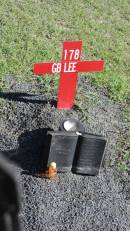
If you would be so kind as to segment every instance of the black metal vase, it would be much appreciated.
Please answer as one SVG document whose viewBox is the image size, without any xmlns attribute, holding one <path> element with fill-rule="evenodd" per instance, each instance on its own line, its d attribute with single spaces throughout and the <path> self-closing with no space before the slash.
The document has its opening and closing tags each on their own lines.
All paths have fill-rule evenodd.
<svg viewBox="0 0 130 231">
<path fill-rule="evenodd" d="M 73 160 L 77 143 L 78 137 L 76 134 L 77 133 L 67 132 L 58 131 L 54 132 L 48 132 L 47 137 L 48 155 L 47 167 L 52 162 L 56 162 L 58 172 L 62 172 L 71 171 Z"/>
<path fill-rule="evenodd" d="M 98 173 L 102 162 L 106 141 L 104 137 L 99 135 L 95 135 L 87 133 L 82 133 L 82 135 L 79 135 L 78 139 L 77 146 L 73 163 L 72 172 L 77 174 L 86 175 L 97 175 Z"/>
</svg>

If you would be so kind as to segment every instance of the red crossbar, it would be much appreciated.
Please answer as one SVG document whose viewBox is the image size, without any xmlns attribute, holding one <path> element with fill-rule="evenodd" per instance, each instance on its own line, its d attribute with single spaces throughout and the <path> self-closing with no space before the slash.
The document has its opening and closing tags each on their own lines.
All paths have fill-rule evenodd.
<svg viewBox="0 0 130 231">
<path fill-rule="evenodd" d="M 82 44 L 82 41 L 65 41 L 63 47 L 62 56 L 62 60 L 63 61 L 54 63 L 55 62 L 39 63 L 34 64 L 34 74 L 37 75 L 49 74 L 60 73 L 60 79 L 58 95 L 58 103 L 57 105 L 58 109 L 68 109 L 73 108 L 76 91 L 76 87 L 78 72 L 98 72 L 103 71 L 104 67 L 104 62 L 103 60 L 91 61 L 88 60 L 84 61 L 80 61 L 80 56 Z"/>
</svg>

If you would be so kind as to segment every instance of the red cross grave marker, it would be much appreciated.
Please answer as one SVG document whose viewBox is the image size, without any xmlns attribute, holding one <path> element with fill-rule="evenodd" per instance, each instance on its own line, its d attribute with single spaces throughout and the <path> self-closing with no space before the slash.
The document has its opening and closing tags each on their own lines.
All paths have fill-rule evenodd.
<svg viewBox="0 0 130 231">
<path fill-rule="evenodd" d="M 73 108 L 76 91 L 76 86 L 78 74 L 78 72 L 98 72 L 103 71 L 104 65 L 104 61 L 102 60 L 90 61 L 88 60 L 84 61 L 80 61 L 80 57 L 82 45 L 82 41 L 65 41 L 63 45 L 62 57 L 62 61 L 60 62 L 56 62 L 38 63 L 34 64 L 34 74 L 37 75 L 49 74 L 60 73 L 60 79 L 58 95 L 58 101 L 57 108 L 60 109 L 69 109 Z"/>
</svg>

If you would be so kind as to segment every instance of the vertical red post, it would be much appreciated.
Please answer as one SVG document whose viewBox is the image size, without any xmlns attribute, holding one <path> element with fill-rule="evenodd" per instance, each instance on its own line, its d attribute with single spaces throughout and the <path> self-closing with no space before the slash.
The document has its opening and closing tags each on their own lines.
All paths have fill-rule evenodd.
<svg viewBox="0 0 130 231">
<path fill-rule="evenodd" d="M 74 103 L 75 96 L 76 92 L 76 86 L 78 73 L 77 70 L 73 72 L 71 68 L 70 67 L 70 71 L 71 72 L 64 70 L 68 68 L 68 65 L 75 66 L 77 65 L 77 61 L 80 61 L 80 57 L 82 45 L 82 41 L 65 41 L 63 45 L 62 60 L 62 70 L 60 74 L 60 78 L 58 96 L 58 101 L 57 108 L 60 109 L 69 109 L 73 107 Z"/>
</svg>

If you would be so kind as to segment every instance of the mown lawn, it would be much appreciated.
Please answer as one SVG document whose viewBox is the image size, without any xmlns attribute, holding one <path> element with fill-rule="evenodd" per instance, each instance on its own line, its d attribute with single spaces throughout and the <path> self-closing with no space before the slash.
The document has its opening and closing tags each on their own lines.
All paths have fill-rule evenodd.
<svg viewBox="0 0 130 231">
<path fill-rule="evenodd" d="M 98 1 L 92 0 L 0 0 L 0 36 L 1 40 L 0 47 L 0 88 L 2 91 L 5 87 L 5 83 L 4 78 L 6 74 L 14 74 L 19 81 L 31 81 L 33 77 L 33 63 L 45 61 L 60 61 L 61 55 L 62 44 L 64 40 L 83 40 L 83 48 L 82 59 L 104 59 L 106 63 L 106 67 L 103 73 L 96 74 L 92 73 L 90 74 L 86 73 L 95 85 L 100 87 L 105 86 L 109 91 L 110 97 L 121 102 L 128 102 L 129 97 L 130 75 L 130 0 L 96 0 Z M 49 87 L 57 86 L 57 76 L 44 76 L 42 80 L 44 89 L 45 90 Z M 51 83 L 52 77 L 55 81 Z"/>
</svg>

